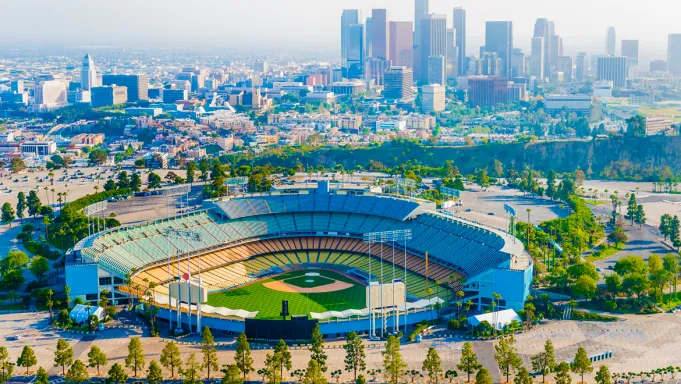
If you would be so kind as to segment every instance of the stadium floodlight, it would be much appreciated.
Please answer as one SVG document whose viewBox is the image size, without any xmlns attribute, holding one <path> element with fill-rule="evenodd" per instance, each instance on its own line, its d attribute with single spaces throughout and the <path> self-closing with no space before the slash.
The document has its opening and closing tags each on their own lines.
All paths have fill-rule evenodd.
<svg viewBox="0 0 681 384">
<path fill-rule="evenodd" d="M 380 257 L 381 261 L 380 266 L 381 313 L 382 320 L 381 331 L 381 337 L 384 337 L 384 330 L 388 327 L 384 313 L 383 298 L 383 243 L 392 243 L 392 262 L 393 276 L 392 280 L 393 288 L 393 303 L 395 302 L 394 297 L 395 287 L 394 289 L 395 278 L 394 274 L 395 266 L 395 242 L 404 242 L 404 273 L 405 295 L 404 299 L 406 304 L 407 286 L 407 267 L 406 242 L 412 239 L 412 233 L 410 228 L 405 230 L 398 230 L 377 232 L 365 233 L 363 236 L 363 242 L 369 245 L 369 285 L 371 288 L 373 277 L 371 267 L 371 245 L 379 242 Z M 375 325 L 373 309 L 371 300 L 372 294 L 369 294 L 369 305 L 370 327 L 369 333 L 371 337 L 375 337 Z M 394 326 L 396 334 L 399 328 L 397 308 L 394 308 L 395 312 L 395 319 Z M 405 306 L 404 320 L 405 334 L 407 325 L 407 311 Z"/>
<path fill-rule="evenodd" d="M 197 242 L 201 242 L 201 234 L 190 230 L 180 229 L 168 226 L 161 231 L 162 237 L 187 240 L 192 240 Z M 171 291 L 170 285 L 171 277 L 172 254 L 169 251 L 168 258 L 169 259 L 168 266 L 168 280 L 169 316 L 169 329 L 172 330 L 172 314 Z M 181 320 L 180 297 L 176 298 L 177 310 L 177 321 L 178 329 L 181 325 Z M 200 303 L 198 303 L 197 328 L 200 335 L 201 331 L 200 324 L 201 318 L 201 314 Z M 191 299 L 188 300 L 188 321 L 190 331 L 191 333 Z M 199 260 L 199 286 L 201 285 L 200 276 L 200 257 Z"/>
<path fill-rule="evenodd" d="M 450 196 L 460 198 L 461 191 L 458 190 L 453 188 L 442 186 L 440 186 L 439 189 L 441 194 L 448 196 Z"/>
<path fill-rule="evenodd" d="M 106 200 L 94 203 L 84 208 L 83 209 L 83 214 L 87 217 L 88 227 L 88 236 L 95 233 L 94 229 L 95 223 L 94 221 L 90 222 L 90 216 L 95 215 L 106 210 L 108 207 L 108 202 Z M 97 228 L 97 232 L 99 232 L 99 225 L 100 223 L 98 219 L 96 222 Z M 106 229 L 106 222 L 104 222 L 104 229 Z M 91 229 L 91 224 L 92 226 L 92 232 Z"/>
</svg>

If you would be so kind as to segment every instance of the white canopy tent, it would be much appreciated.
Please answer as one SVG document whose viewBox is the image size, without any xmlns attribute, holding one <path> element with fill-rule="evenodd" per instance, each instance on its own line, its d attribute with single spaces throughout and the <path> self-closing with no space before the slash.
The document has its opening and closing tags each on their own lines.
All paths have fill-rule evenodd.
<svg viewBox="0 0 681 384">
<path fill-rule="evenodd" d="M 105 314 L 104 309 L 98 306 L 89 306 L 82 304 L 77 304 L 70 313 L 69 317 L 76 323 L 81 323 L 87 321 L 90 316 L 95 315 L 100 321 L 104 320 Z"/>
<path fill-rule="evenodd" d="M 501 311 L 486 313 L 478 315 L 473 316 L 468 319 L 469 324 L 473 327 L 475 327 L 484 321 L 486 321 L 498 330 L 502 330 L 506 326 L 514 320 L 522 323 L 520 316 L 512 309 L 507 309 Z"/>
</svg>

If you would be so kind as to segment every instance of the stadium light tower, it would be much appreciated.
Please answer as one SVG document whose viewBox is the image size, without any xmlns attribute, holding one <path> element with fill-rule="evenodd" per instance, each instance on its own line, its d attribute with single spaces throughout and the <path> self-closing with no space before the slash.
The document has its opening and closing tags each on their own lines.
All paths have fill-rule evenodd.
<svg viewBox="0 0 681 384">
<path fill-rule="evenodd" d="M 395 263 L 395 243 L 404 242 L 404 301 L 405 305 L 404 318 L 405 333 L 406 335 L 407 317 L 407 309 L 406 305 L 407 295 L 407 269 L 406 242 L 412 239 L 412 234 L 410 229 L 405 230 L 400 230 L 377 232 L 367 233 L 363 235 L 363 242 L 369 245 L 369 293 L 370 337 L 375 338 L 375 325 L 374 314 L 372 304 L 372 284 L 373 276 L 371 270 L 371 244 L 380 244 L 380 257 L 381 261 L 380 280 L 379 284 L 380 289 L 381 323 L 381 336 L 382 338 L 387 327 L 387 323 L 384 312 L 383 297 L 383 245 L 386 243 L 392 243 L 392 280 L 393 310 L 395 311 L 394 332 L 397 333 L 399 329 L 399 316 L 397 307 L 395 305 Z"/>
<path fill-rule="evenodd" d="M 171 238 L 187 240 L 192 240 L 197 242 L 201 241 L 201 234 L 188 230 L 180 229 L 168 226 L 162 231 L 162 235 L 166 238 Z M 169 262 L 168 267 L 168 276 L 169 282 L 168 286 L 169 308 L 169 326 L 172 331 L 172 315 L 171 290 L 170 286 L 171 278 L 171 268 L 174 249 L 172 243 L 168 241 L 169 247 L 170 249 L 168 253 Z M 181 295 L 181 291 L 178 284 L 178 298 L 176 299 L 177 307 L 177 324 L 179 328 L 181 325 L 181 306 L 180 302 Z M 191 292 L 188 285 L 188 323 L 191 334 Z M 201 318 L 201 311 L 200 300 L 197 300 L 197 329 L 199 334 L 201 334 L 200 322 Z M 198 264 L 199 272 L 199 287 L 201 287 L 200 268 L 200 257 Z M 179 273 L 179 259 L 178 261 L 178 274 L 177 279 L 181 280 Z"/>
</svg>

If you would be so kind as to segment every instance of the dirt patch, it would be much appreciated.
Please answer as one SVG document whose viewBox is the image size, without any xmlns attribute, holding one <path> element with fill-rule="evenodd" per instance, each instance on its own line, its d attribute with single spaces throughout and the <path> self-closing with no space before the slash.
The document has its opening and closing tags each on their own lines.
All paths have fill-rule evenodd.
<svg viewBox="0 0 681 384">
<path fill-rule="evenodd" d="M 336 280 L 334 283 L 328 284 L 322 286 L 310 288 L 304 288 L 296 286 L 286 283 L 283 281 L 275 281 L 264 283 L 263 286 L 269 289 L 282 292 L 293 293 L 326 293 L 338 291 L 350 288 L 354 285 L 352 284 Z"/>
</svg>

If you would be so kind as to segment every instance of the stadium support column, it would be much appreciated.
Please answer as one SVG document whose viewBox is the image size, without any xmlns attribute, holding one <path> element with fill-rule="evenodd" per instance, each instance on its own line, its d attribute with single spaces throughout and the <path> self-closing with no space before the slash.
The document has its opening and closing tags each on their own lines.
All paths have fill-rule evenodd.
<svg viewBox="0 0 681 384">
<path fill-rule="evenodd" d="M 171 275 L 172 257 L 172 251 L 170 251 L 167 253 L 169 257 L 168 264 L 168 308 L 169 332 L 171 332 L 173 328 L 172 325 L 172 302 L 171 289 L 172 279 Z M 168 244 L 169 249 L 171 246 L 169 241 Z"/>
<path fill-rule="evenodd" d="M 201 312 L 201 291 L 202 287 L 201 276 L 201 266 L 200 264 L 201 256 L 199 253 L 198 258 L 198 281 L 197 304 L 197 331 L 199 335 L 202 335 L 201 320 L 202 315 Z"/>
<path fill-rule="evenodd" d="M 380 286 L 380 295 L 381 317 L 381 338 L 384 338 L 384 332 L 387 324 L 385 318 L 383 298 L 383 282 L 384 278 L 383 269 L 383 242 L 381 239 L 380 246 L 380 262 L 381 260 L 380 269 L 380 278 L 379 282 Z"/>
<path fill-rule="evenodd" d="M 369 295 L 368 293 L 369 300 L 368 298 L 369 310 L 369 322 L 370 320 L 369 333 L 370 339 L 375 338 L 375 327 L 373 310 L 372 305 L 372 279 L 373 281 L 372 270 L 371 249 L 372 243 L 369 243 L 369 254 L 368 258 L 369 266 L 369 284 L 368 289 Z"/>
<path fill-rule="evenodd" d="M 404 241 L 404 284 L 405 288 L 404 293 L 404 334 L 406 337 L 407 333 L 407 318 L 408 314 L 407 303 L 407 265 L 406 242 L 406 238 Z"/>
</svg>

